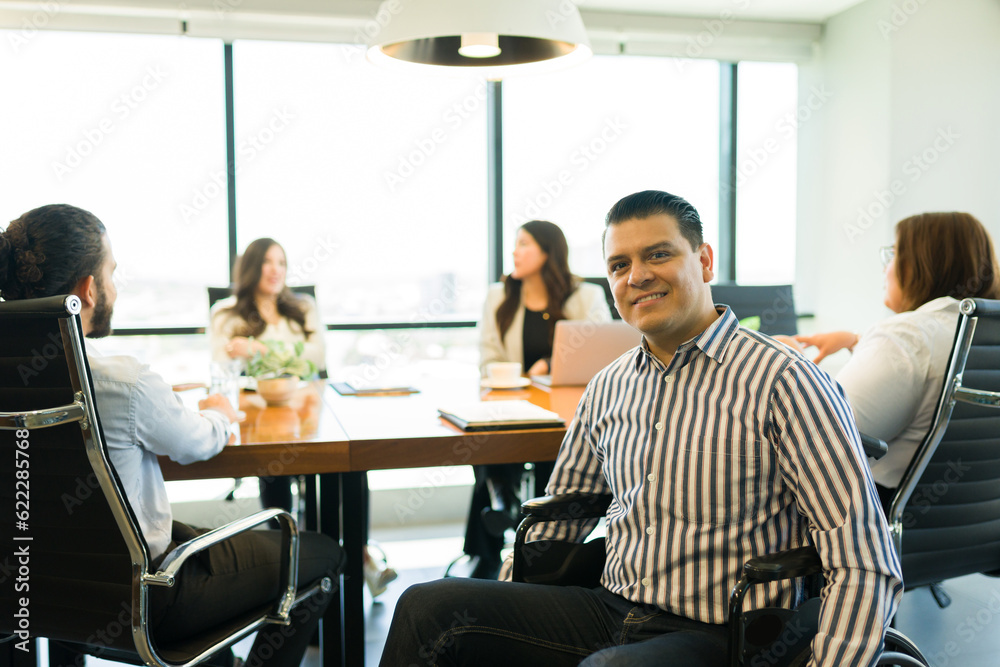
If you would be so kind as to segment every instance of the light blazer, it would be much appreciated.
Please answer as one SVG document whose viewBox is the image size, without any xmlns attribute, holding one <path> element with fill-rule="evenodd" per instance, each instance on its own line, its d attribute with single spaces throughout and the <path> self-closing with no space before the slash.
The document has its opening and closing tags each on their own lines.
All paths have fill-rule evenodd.
<svg viewBox="0 0 1000 667">
<path fill-rule="evenodd" d="M 481 356 L 480 369 L 484 376 L 486 364 L 499 361 L 514 361 L 523 364 L 523 342 L 524 304 L 520 305 L 505 336 L 502 340 L 496 323 L 496 312 L 504 297 L 504 283 L 494 283 L 489 289 L 480 326 L 480 352 Z M 608 322 L 612 319 L 604 291 L 600 286 L 584 282 L 579 285 L 566 301 L 563 310 L 567 320 L 587 320 L 595 322 Z"/>
</svg>

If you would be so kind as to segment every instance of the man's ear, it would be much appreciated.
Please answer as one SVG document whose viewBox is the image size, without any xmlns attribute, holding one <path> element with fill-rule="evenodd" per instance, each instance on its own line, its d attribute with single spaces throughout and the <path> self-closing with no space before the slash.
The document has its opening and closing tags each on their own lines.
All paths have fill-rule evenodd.
<svg viewBox="0 0 1000 667">
<path fill-rule="evenodd" d="M 96 281 L 93 275 L 89 275 L 80 279 L 71 292 L 80 298 L 84 308 L 91 308 L 95 306 L 97 302 L 97 290 Z"/>
<path fill-rule="evenodd" d="M 703 279 L 705 283 L 709 283 L 714 277 L 714 255 L 711 246 L 707 243 L 703 243 L 699 250 L 699 259 L 703 268 Z"/>
</svg>

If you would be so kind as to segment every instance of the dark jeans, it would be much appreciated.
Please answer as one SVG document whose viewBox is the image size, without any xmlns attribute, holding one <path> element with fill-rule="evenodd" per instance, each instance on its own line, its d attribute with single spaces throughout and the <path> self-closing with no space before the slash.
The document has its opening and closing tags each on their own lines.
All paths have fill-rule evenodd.
<svg viewBox="0 0 1000 667">
<path fill-rule="evenodd" d="M 175 587 L 150 587 L 152 635 L 162 641 L 194 636 L 276 599 L 285 582 L 279 582 L 280 530 L 252 530 L 238 535 L 186 561 L 179 574 Z M 259 631 L 246 661 L 249 667 L 297 667 L 322 616 L 338 586 L 337 576 L 343 568 L 345 556 L 339 544 L 326 535 L 304 531 L 299 533 L 299 589 L 304 588 L 323 576 L 331 576 L 335 590 L 306 601 L 291 612 L 291 626 L 269 625 Z M 173 543 L 181 543 L 207 531 L 173 522 Z"/>
<path fill-rule="evenodd" d="M 655 607 L 633 603 L 602 588 L 560 587 L 458 578 L 451 578 L 408 587 L 397 604 L 380 665 L 387 667 L 463 665 L 521 665 L 611 667 L 623 666 L 726 667 L 728 658 L 726 627 L 698 622 L 662 611 Z"/>
</svg>

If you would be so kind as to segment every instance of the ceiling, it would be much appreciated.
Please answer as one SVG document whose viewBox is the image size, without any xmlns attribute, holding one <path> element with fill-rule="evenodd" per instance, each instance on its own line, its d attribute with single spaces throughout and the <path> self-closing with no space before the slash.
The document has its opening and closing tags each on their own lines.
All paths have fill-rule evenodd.
<svg viewBox="0 0 1000 667">
<path fill-rule="evenodd" d="M 752 20 L 823 23 L 831 17 L 855 5 L 859 4 L 864 0 L 576 0 L 576 4 L 582 9 L 600 11 L 706 17 L 720 16 L 727 12 L 738 18 Z"/>
</svg>

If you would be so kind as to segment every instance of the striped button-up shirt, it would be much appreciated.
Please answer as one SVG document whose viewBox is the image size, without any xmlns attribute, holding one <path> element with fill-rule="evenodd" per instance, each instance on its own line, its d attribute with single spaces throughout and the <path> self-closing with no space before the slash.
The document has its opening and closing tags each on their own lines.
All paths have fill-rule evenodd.
<svg viewBox="0 0 1000 667">
<path fill-rule="evenodd" d="M 871 665 L 879 654 L 881 638 L 902 594 L 901 570 L 878 501 L 849 405 L 838 385 L 812 363 L 768 337 L 740 326 L 727 308 L 717 320 L 697 337 L 680 346 L 666 368 L 643 344 L 602 370 L 588 385 L 561 448 L 547 490 L 550 494 L 574 492 L 612 493 L 614 499 L 607 513 L 607 559 L 601 584 L 628 599 L 706 623 L 726 622 L 728 597 L 746 561 L 754 556 L 810 544 L 818 549 L 826 574 L 819 633 L 813 642 L 813 665 Z M 786 581 L 752 587 L 746 607 L 795 606 L 803 596 L 798 583 Z M 584 526 L 546 524 L 537 538 L 583 539 Z"/>
</svg>

